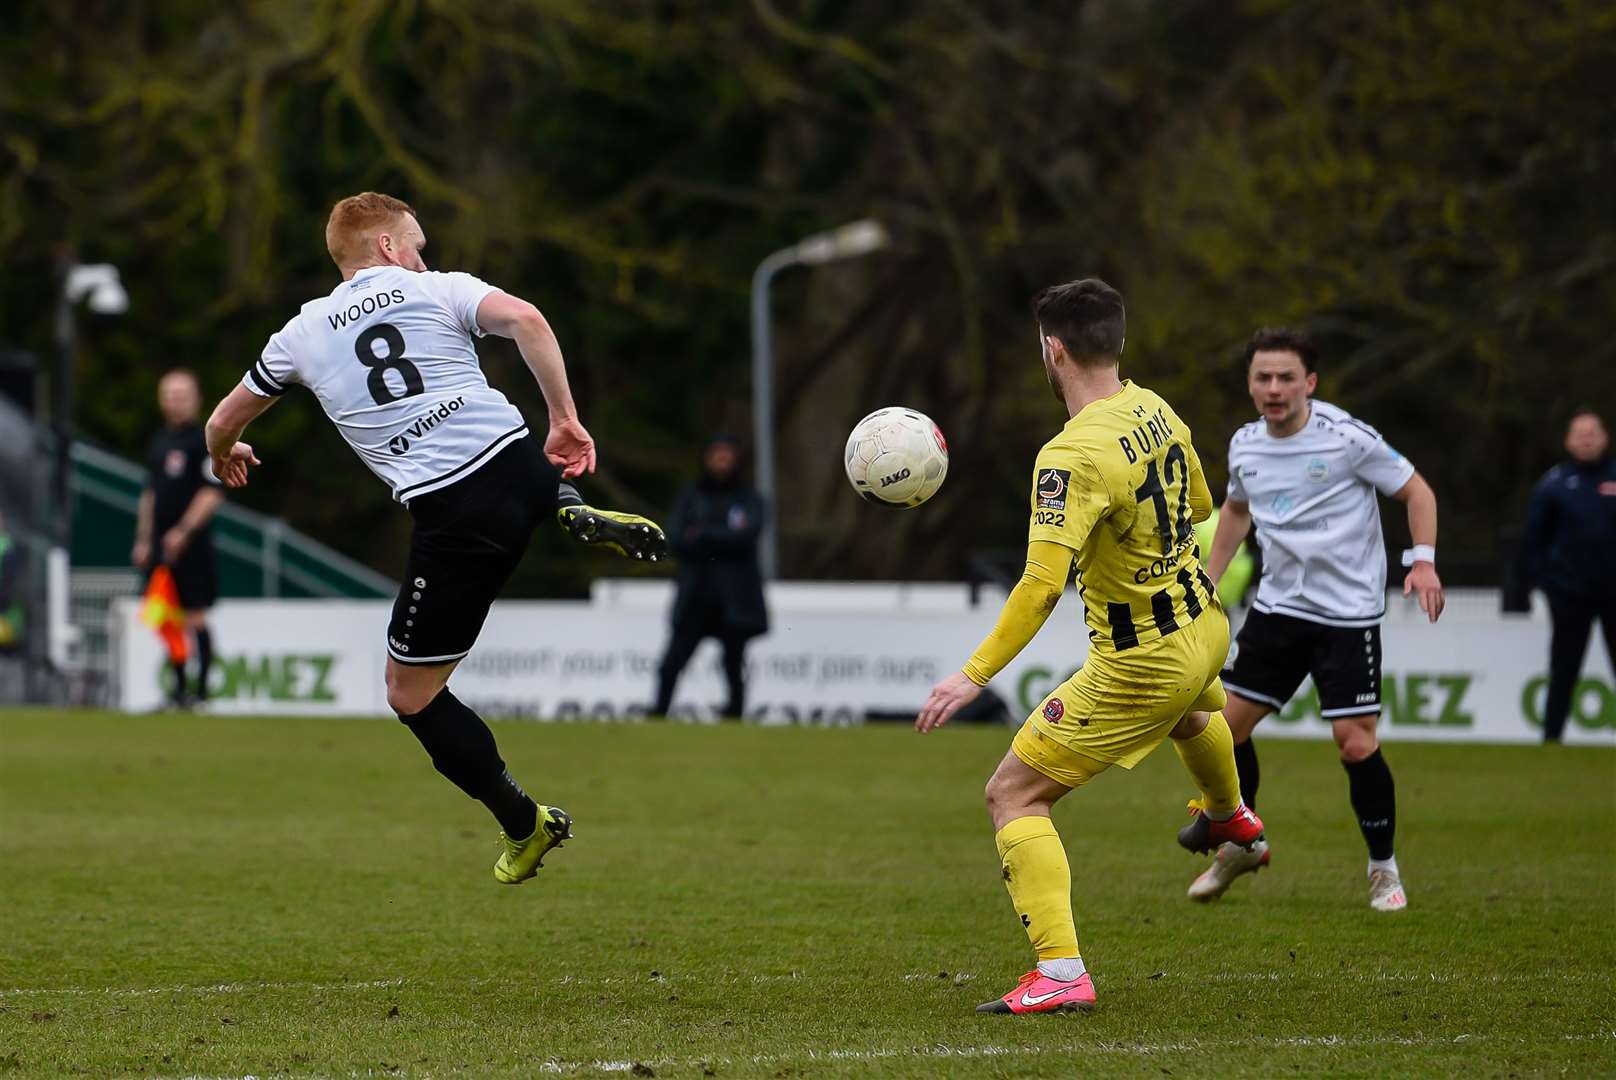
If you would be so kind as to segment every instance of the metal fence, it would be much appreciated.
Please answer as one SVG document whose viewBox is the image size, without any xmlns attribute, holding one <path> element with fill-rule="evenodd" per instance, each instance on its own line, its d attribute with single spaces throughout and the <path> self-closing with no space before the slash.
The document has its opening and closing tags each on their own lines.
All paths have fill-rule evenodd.
<svg viewBox="0 0 1616 1080">
<path fill-rule="evenodd" d="M 234 568 L 233 583 L 247 587 L 226 590 L 237 595 L 366 598 L 391 597 L 396 591 L 396 581 L 288 527 L 282 520 L 227 502 L 218 510 L 213 523 L 214 546 L 222 561 L 239 565 L 221 567 L 229 575 Z M 140 467 L 120 457 L 83 443 L 75 443 L 72 450 L 77 519 L 93 513 L 111 513 L 127 519 L 130 534 L 145 475 Z M 75 543 L 75 565 L 95 565 Z M 253 573 L 245 579 L 240 572 L 249 567 Z"/>
<path fill-rule="evenodd" d="M 113 662 L 109 621 L 112 600 L 138 594 L 143 579 L 138 571 L 123 565 L 94 565 L 125 559 L 146 474 L 138 465 L 82 442 L 72 447 L 75 538 L 68 605 L 73 641 L 69 660 L 58 673 L 59 696 L 74 704 L 105 705 L 111 700 Z M 275 597 L 375 598 L 393 596 L 397 586 L 393 580 L 288 527 L 283 521 L 226 502 L 215 515 L 212 531 L 225 595 Z"/>
<path fill-rule="evenodd" d="M 140 589 L 140 574 L 132 568 L 81 568 L 70 571 L 69 618 L 76 634 L 71 668 L 63 673 L 65 695 L 71 704 L 104 707 L 112 703 L 113 689 L 112 680 L 113 664 L 110 607 L 115 599 L 134 595 Z"/>
</svg>

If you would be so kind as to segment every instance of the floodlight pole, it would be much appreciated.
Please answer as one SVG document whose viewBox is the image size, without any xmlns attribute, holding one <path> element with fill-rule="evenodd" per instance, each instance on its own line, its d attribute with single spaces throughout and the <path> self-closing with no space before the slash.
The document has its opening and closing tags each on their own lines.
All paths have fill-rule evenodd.
<svg viewBox="0 0 1616 1080">
<path fill-rule="evenodd" d="M 75 261 L 68 252 L 60 257 L 54 336 L 57 354 L 51 389 L 50 425 L 54 439 L 54 454 L 52 484 L 52 517 L 50 525 L 51 540 L 57 545 L 68 546 L 71 541 L 70 471 L 71 417 L 74 406 L 74 383 L 76 374 L 77 344 L 76 300 L 69 295 L 68 283 Z"/>
<path fill-rule="evenodd" d="M 63 246 L 56 255 L 57 287 L 53 334 L 57 355 L 51 388 L 50 425 L 54 439 L 50 522 L 39 522 L 48 537 L 43 558 L 32 559 L 34 608 L 31 614 L 42 631 L 30 632 L 29 697 L 33 700 L 48 700 L 50 683 L 41 681 L 47 668 L 60 673 L 65 664 L 72 641 L 67 613 L 71 604 L 66 594 L 72 539 L 72 509 L 71 454 L 78 345 L 77 307 L 83 302 L 96 314 L 115 315 L 127 311 L 128 297 L 116 267 L 110 264 L 80 264 L 71 247 Z"/>
<path fill-rule="evenodd" d="M 761 572 L 764 580 L 774 580 L 778 573 L 778 551 L 777 534 L 778 512 L 775 478 L 775 450 L 773 432 L 773 369 L 772 340 L 769 300 L 772 281 L 777 272 L 796 263 L 794 247 L 771 253 L 760 263 L 754 273 L 751 292 L 753 422 L 754 426 L 754 463 L 755 485 L 763 499 L 764 519 L 761 537 Z"/>
<path fill-rule="evenodd" d="M 778 577 L 778 486 L 776 482 L 773 401 L 773 378 L 774 368 L 770 311 L 770 290 L 774 277 L 782 270 L 795 265 L 818 265 L 839 259 L 854 257 L 880 250 L 888 245 L 888 235 L 880 223 L 866 218 L 825 233 L 816 234 L 770 254 L 758 264 L 753 276 L 751 291 L 752 366 L 755 486 L 764 499 L 765 515 L 762 534 L 761 569 L 765 581 Z"/>
<path fill-rule="evenodd" d="M 79 264 L 69 247 L 58 253 L 58 290 L 54 330 L 57 358 L 52 397 L 51 422 L 56 444 L 54 486 L 57 503 L 53 530 L 55 542 L 65 547 L 71 544 L 70 450 L 74 426 L 73 422 L 77 351 L 77 305 L 86 301 L 93 312 L 100 314 L 122 314 L 127 310 L 128 300 L 118 269 L 110 264 Z"/>
</svg>

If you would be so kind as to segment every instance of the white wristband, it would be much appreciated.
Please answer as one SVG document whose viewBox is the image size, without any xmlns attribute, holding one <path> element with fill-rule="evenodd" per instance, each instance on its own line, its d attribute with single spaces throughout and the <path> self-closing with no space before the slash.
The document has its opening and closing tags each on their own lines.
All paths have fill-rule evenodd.
<svg viewBox="0 0 1616 1080">
<path fill-rule="evenodd" d="M 1402 553 L 1402 566 L 1411 567 L 1417 562 L 1430 562 L 1434 567 L 1435 559 L 1435 545 L 1426 545 L 1416 544 Z"/>
</svg>

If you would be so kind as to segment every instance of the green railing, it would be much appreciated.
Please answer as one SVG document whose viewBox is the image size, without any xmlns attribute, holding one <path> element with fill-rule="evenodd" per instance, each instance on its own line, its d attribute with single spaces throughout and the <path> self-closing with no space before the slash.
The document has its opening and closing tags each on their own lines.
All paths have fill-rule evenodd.
<svg viewBox="0 0 1616 1080">
<path fill-rule="evenodd" d="M 233 597 L 300 597 L 385 598 L 396 594 L 396 581 L 288 527 L 283 521 L 226 502 L 215 517 L 213 528 L 221 595 Z M 111 567 L 127 565 L 134 534 L 138 500 L 145 481 L 144 469 L 122 458 L 78 441 L 72 447 L 74 495 L 74 525 L 71 563 L 76 567 Z"/>
</svg>

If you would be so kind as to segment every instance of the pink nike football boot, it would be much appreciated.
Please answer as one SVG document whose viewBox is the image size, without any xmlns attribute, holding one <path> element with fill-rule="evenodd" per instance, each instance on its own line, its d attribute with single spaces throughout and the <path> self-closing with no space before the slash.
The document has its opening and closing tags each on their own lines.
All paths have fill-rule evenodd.
<svg viewBox="0 0 1616 1080">
<path fill-rule="evenodd" d="M 1088 1011 L 1094 1008 L 1097 1000 L 1091 977 L 1086 972 L 1076 980 L 1065 982 L 1049 978 L 1036 969 L 1023 976 L 1016 988 L 1002 997 L 978 1006 L 976 1011 L 980 1013 L 1001 1013 L 1016 1014 Z"/>
</svg>

